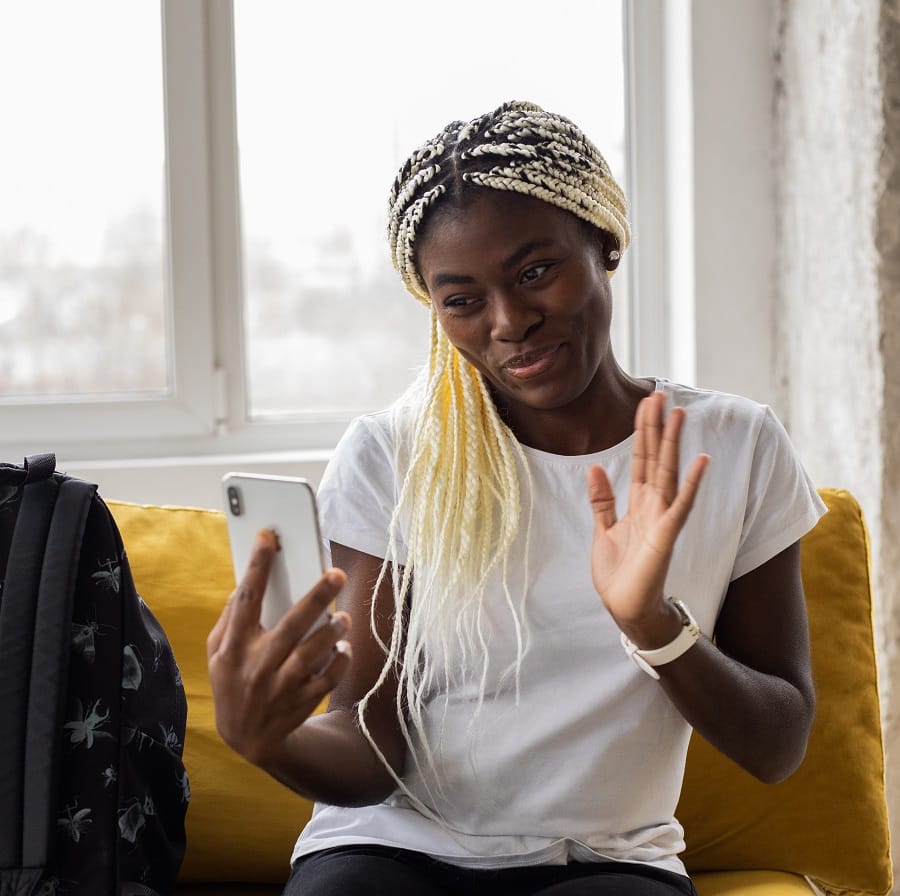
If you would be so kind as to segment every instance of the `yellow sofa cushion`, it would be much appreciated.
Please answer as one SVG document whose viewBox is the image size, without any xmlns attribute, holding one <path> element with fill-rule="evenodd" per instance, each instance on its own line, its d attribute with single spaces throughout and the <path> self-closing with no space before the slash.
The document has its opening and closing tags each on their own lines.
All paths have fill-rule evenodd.
<svg viewBox="0 0 900 896">
<path fill-rule="evenodd" d="M 311 805 L 235 754 L 220 739 L 215 728 L 211 693 L 206 666 L 206 638 L 234 585 L 224 514 L 204 510 L 145 506 L 108 501 L 121 532 L 137 589 L 167 632 L 181 671 L 188 701 L 188 724 L 184 756 L 192 791 L 187 818 L 187 850 L 179 882 L 283 882 L 287 879 L 292 846 L 311 813 Z"/>
<path fill-rule="evenodd" d="M 688 870 L 779 869 L 809 876 L 828 894 L 887 893 L 891 885 L 891 864 L 884 788 L 884 770 L 873 636 L 868 543 L 859 504 L 846 491 L 821 490 L 830 511 L 802 541 L 801 553 L 812 645 L 812 663 L 817 692 L 817 713 L 806 757 L 798 772 L 778 785 L 762 785 L 695 735 L 691 742 L 683 791 L 677 814 L 685 829 L 688 848 L 684 857 Z"/>
<path fill-rule="evenodd" d="M 699 896 L 811 896 L 814 892 L 803 877 L 791 873 L 776 871 L 727 871 L 723 872 L 702 872 L 692 876 Z"/>
</svg>

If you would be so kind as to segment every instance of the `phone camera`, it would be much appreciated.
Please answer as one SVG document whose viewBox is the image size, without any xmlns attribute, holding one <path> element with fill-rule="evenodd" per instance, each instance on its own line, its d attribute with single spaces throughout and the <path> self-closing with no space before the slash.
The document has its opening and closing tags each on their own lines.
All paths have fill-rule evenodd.
<svg viewBox="0 0 900 896">
<path fill-rule="evenodd" d="M 227 496 L 229 508 L 232 515 L 236 516 L 240 516 L 242 512 L 242 506 L 240 492 L 238 488 L 234 486 L 229 486 L 227 489 Z"/>
</svg>

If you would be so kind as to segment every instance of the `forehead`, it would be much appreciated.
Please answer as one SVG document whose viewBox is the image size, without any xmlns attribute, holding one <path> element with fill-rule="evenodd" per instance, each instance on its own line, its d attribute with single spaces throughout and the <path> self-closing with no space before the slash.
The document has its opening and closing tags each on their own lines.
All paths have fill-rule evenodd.
<svg viewBox="0 0 900 896">
<path fill-rule="evenodd" d="M 588 232 L 593 228 L 574 215 L 545 201 L 510 191 L 483 188 L 461 202 L 451 201 L 438 206 L 429 217 L 418 239 L 417 265 L 423 276 L 428 277 L 429 270 L 456 263 L 501 260 L 528 242 L 569 243 L 589 240 Z"/>
</svg>

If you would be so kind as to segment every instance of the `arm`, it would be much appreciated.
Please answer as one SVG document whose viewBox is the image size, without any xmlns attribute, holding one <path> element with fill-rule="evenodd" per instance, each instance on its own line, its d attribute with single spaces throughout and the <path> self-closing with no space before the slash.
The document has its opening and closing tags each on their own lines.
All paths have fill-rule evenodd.
<svg viewBox="0 0 900 896">
<path fill-rule="evenodd" d="M 797 542 L 756 569 L 731 583 L 716 627 L 716 647 L 705 638 L 674 662 L 656 668 L 665 691 L 693 727 L 716 747 L 764 782 L 778 782 L 794 772 L 804 757 L 815 708 L 804 597 L 800 577 L 799 546 Z"/>
<path fill-rule="evenodd" d="M 731 583 L 716 631 L 717 645 L 704 638 L 676 660 L 656 668 L 662 686 L 687 721 L 720 750 L 764 782 L 783 780 L 803 759 L 814 709 L 805 608 L 799 572 L 799 550 L 796 544 L 744 576 Z M 694 460 L 680 489 L 677 482 L 679 436 L 685 412 L 676 408 L 662 426 L 663 397 L 651 396 L 638 409 L 628 515 L 616 520 L 613 494 L 603 470 L 595 467 L 590 473 L 589 496 L 594 510 L 595 530 L 592 564 L 595 585 L 617 624 L 640 649 L 655 649 L 672 641 L 682 628 L 677 610 L 664 599 L 663 586 L 674 543 L 687 517 L 708 459 L 702 456 Z M 690 595 L 682 595 L 689 606 Z"/>
<path fill-rule="evenodd" d="M 382 561 L 335 544 L 335 558 L 347 571 L 332 570 L 268 632 L 259 625 L 260 605 L 276 543 L 270 533 L 260 533 L 246 574 L 207 640 L 208 660 L 218 731 L 229 746 L 293 790 L 312 799 L 343 805 L 375 803 L 393 790 L 395 785 L 355 723 L 354 705 L 376 680 L 385 660 L 368 627 L 371 591 Z M 401 769 L 405 750 L 394 707 L 395 682 L 388 680 L 371 702 L 367 718 L 370 729 L 395 771 Z M 310 624 L 336 596 L 338 609 L 329 624 L 302 641 Z M 312 716 L 320 700 L 337 686 L 328 714 Z M 378 607 L 393 608 L 389 581 L 379 596 Z M 347 641 L 339 640 L 350 631 L 350 612 L 360 620 Z M 379 616 L 379 626 L 392 626 L 392 612 Z"/>
<path fill-rule="evenodd" d="M 354 764 L 359 780 L 355 788 L 364 798 L 353 801 L 349 799 L 329 801 L 346 805 L 378 802 L 394 791 L 396 784 L 358 727 L 356 705 L 378 680 L 385 661 L 385 654 L 373 635 L 370 623 L 373 590 L 381 569 L 382 559 L 331 542 L 332 559 L 348 572 L 348 585 L 338 598 L 338 605 L 360 621 L 350 633 L 354 660 L 348 672 L 333 691 L 327 713 L 315 719 L 324 728 L 333 725 L 346 733 L 347 742 L 354 745 Z M 396 706 L 398 684 L 395 668 L 368 703 L 365 714 L 366 724 L 379 749 L 396 775 L 402 775 L 406 754 L 406 744 L 402 734 Z M 389 644 L 394 623 L 394 599 L 389 573 L 379 588 L 376 600 L 375 628 L 382 642 Z M 348 791 L 354 789 L 347 781 Z"/>
</svg>

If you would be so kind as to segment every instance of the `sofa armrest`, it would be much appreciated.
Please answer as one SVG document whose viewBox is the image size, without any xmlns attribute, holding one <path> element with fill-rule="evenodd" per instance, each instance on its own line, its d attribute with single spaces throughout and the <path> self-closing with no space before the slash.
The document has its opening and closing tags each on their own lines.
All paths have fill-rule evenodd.
<svg viewBox="0 0 900 896">
<path fill-rule="evenodd" d="M 801 563 L 809 621 L 813 671 L 817 694 L 817 710 L 805 760 L 792 777 L 774 786 L 760 783 L 697 736 L 692 736 L 678 816 L 684 827 L 688 847 L 684 860 L 689 870 L 778 869 L 808 876 L 826 893 L 885 894 L 891 889 L 891 857 L 884 785 L 884 763 L 874 639 L 868 540 L 860 506 L 848 492 L 825 489 L 819 491 L 829 511 L 801 542 Z"/>
</svg>

